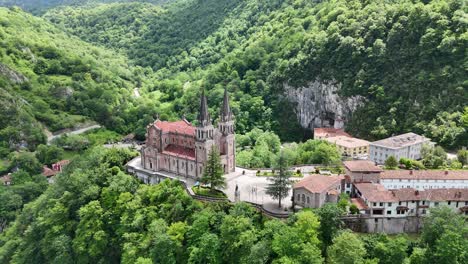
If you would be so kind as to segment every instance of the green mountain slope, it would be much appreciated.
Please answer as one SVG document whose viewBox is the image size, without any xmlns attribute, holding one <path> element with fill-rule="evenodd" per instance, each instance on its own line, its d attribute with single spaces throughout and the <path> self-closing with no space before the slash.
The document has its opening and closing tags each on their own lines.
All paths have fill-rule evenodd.
<svg viewBox="0 0 468 264">
<path fill-rule="evenodd" d="M 146 5 L 102 5 L 98 8 L 81 7 L 72 11 L 68 8 L 51 10 L 45 17 L 66 30 L 89 41 L 119 48 L 128 54 L 129 58 L 140 65 L 154 67 L 159 77 L 152 89 L 164 92 L 179 111 L 184 112 L 190 117 L 195 107 L 194 93 L 183 93 L 187 82 L 203 83 L 216 105 L 221 88 L 226 84 L 235 95 L 239 132 L 247 131 L 255 126 L 274 130 L 286 139 L 300 139 L 302 135 L 298 123 L 293 120 L 294 106 L 284 100 L 284 84 L 297 87 L 310 85 L 314 80 L 323 83 L 338 83 L 341 88 L 337 93 L 342 96 L 362 96 L 364 103 L 353 115 L 349 115 L 347 129 L 356 135 L 370 139 L 375 139 L 411 130 L 429 135 L 441 143 L 446 135 L 435 132 L 441 124 L 438 120 L 453 113 L 450 129 L 451 145 L 464 144 L 468 138 L 459 118 L 468 101 L 468 88 L 466 82 L 467 14 L 460 1 L 452 0 L 420 1 L 324 1 L 320 3 L 305 1 L 245 1 L 209 0 L 203 1 L 187 0 L 155 10 Z M 113 32 L 127 32 L 126 35 L 108 34 L 109 25 Z"/>
<path fill-rule="evenodd" d="M 135 129 L 139 120 L 144 123 L 149 122 L 158 107 L 156 102 L 142 100 L 134 96 L 134 87 L 146 87 L 143 69 L 129 65 L 124 56 L 94 46 L 66 34 L 42 19 L 34 17 L 20 10 L 0 8 L 0 87 L 2 106 L 0 110 L 0 139 L 3 148 L 14 149 L 21 145 L 32 148 L 46 139 L 40 132 L 45 127 L 52 131 L 72 127 L 78 123 L 91 119 L 121 133 L 128 133 Z M 18 120 L 25 124 L 18 127 Z"/>
<path fill-rule="evenodd" d="M 157 4 L 161 4 L 171 1 L 169 0 L 0 0 L 0 6 L 8 7 L 17 6 L 22 8 L 25 10 L 30 11 L 34 13 L 43 13 L 48 9 L 53 8 L 59 6 L 66 6 L 73 5 L 75 6 L 92 3 L 102 3 L 125 2 L 147 2 Z"/>
</svg>

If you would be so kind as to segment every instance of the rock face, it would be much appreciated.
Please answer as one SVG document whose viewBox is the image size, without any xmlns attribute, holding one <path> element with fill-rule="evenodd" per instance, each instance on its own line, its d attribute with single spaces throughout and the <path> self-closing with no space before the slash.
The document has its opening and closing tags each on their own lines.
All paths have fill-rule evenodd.
<svg viewBox="0 0 468 264">
<path fill-rule="evenodd" d="M 7 66 L 3 64 L 0 63 L 0 75 L 6 76 L 10 81 L 16 84 L 19 84 L 30 81 L 28 79 L 28 78 L 21 74 L 13 70 Z"/>
<path fill-rule="evenodd" d="M 284 83 L 284 91 L 287 98 L 292 102 L 296 104 L 296 111 L 297 117 L 302 127 L 312 129 L 315 127 L 328 127 L 343 128 L 347 120 L 349 120 L 351 114 L 359 105 L 363 103 L 364 98 L 359 96 L 347 97 L 340 97 L 337 92 L 340 88 L 340 84 L 332 81 L 325 81 L 318 80 L 311 82 L 309 82 L 307 86 L 296 88 Z"/>
</svg>

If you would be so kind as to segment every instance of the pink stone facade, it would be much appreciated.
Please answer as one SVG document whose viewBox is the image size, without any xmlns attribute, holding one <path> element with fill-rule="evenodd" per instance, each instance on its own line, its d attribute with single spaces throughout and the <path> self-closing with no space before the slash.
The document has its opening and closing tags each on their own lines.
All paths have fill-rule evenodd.
<svg viewBox="0 0 468 264">
<path fill-rule="evenodd" d="M 227 91 L 225 91 L 223 106 L 221 110 L 221 115 L 217 128 L 212 125 L 208 112 L 207 100 L 204 94 L 201 95 L 200 112 L 198 118 L 198 125 L 194 126 L 185 119 L 174 122 L 161 121 L 159 119 L 147 126 L 146 145 L 141 149 L 142 165 L 145 169 L 155 171 L 163 171 L 176 174 L 180 176 L 197 179 L 203 176 L 204 166 L 208 158 L 209 153 L 214 145 L 219 151 L 221 162 L 225 173 L 229 173 L 235 171 L 235 146 L 234 119 L 229 106 L 229 101 Z"/>
</svg>

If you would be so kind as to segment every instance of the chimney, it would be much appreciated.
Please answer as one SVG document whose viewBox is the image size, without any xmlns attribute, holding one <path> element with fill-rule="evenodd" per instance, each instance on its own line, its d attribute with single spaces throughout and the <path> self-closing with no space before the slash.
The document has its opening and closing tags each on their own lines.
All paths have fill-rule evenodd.
<svg viewBox="0 0 468 264">
<path fill-rule="evenodd" d="M 416 190 L 415 193 L 415 195 L 419 195 L 419 190 Z"/>
<path fill-rule="evenodd" d="M 409 174 L 412 175 L 413 175 L 413 170 L 410 170 Z"/>
<path fill-rule="evenodd" d="M 447 169 L 445 172 L 445 175 L 449 175 L 447 174 L 449 173 Z"/>
</svg>

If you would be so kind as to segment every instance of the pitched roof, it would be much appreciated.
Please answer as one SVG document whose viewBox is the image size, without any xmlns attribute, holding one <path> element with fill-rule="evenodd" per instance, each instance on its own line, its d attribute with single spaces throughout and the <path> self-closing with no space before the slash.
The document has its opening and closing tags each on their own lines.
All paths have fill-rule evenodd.
<svg viewBox="0 0 468 264">
<path fill-rule="evenodd" d="M 324 137 L 328 137 L 345 136 L 350 137 L 352 136 L 345 132 L 344 131 L 343 129 L 329 128 L 323 127 L 325 128 L 314 128 L 314 136 Z"/>
<path fill-rule="evenodd" d="M 376 145 L 389 148 L 399 148 L 415 144 L 418 143 L 427 142 L 431 141 L 429 139 L 423 136 L 418 135 L 414 133 L 406 133 L 400 135 L 391 137 L 370 143 L 372 145 Z"/>
<path fill-rule="evenodd" d="M 8 183 L 6 182 L 11 182 L 11 176 L 12 175 L 9 174 L 5 175 L 1 177 L 0 176 L 0 181 L 4 183 L 2 184 Z"/>
<path fill-rule="evenodd" d="M 63 160 L 59 161 L 55 163 L 54 164 L 54 165 L 58 165 L 63 166 L 68 165 L 70 162 L 70 160 Z"/>
<path fill-rule="evenodd" d="M 43 170 L 42 175 L 46 177 L 51 177 L 56 175 L 61 172 L 54 170 L 53 170 L 47 167 L 48 166 L 43 166 Z"/>
<path fill-rule="evenodd" d="M 363 147 L 369 146 L 369 142 L 368 141 L 352 137 L 346 136 L 337 136 L 333 137 L 327 137 L 323 140 L 325 140 L 331 143 L 348 148 Z"/>
<path fill-rule="evenodd" d="M 405 188 L 393 190 L 386 190 L 381 184 L 367 183 L 359 183 L 354 185 L 357 188 L 364 198 L 371 202 L 385 202 L 408 201 L 468 201 L 468 189 L 445 188 L 435 189 L 429 189 L 421 191 L 411 188 Z"/>
<path fill-rule="evenodd" d="M 356 207 L 360 210 L 367 210 L 368 208 L 368 206 L 367 206 L 362 198 L 351 198 L 351 203 L 356 205 Z"/>
<path fill-rule="evenodd" d="M 344 180 L 344 176 L 340 175 L 327 176 L 321 175 L 315 175 L 315 174 L 306 177 L 294 185 L 294 188 L 304 188 L 309 191 L 313 193 L 321 193 L 327 191 L 331 189 L 336 185 L 340 183 L 343 178 Z"/>
<path fill-rule="evenodd" d="M 168 155 L 186 159 L 195 160 L 195 149 L 187 148 L 181 146 L 175 145 L 169 145 L 164 149 L 162 153 Z"/>
<path fill-rule="evenodd" d="M 386 190 L 384 186 L 380 184 L 372 183 L 355 183 L 354 185 L 355 187 L 361 194 L 364 198 L 371 202 L 391 202 L 398 201 L 397 199 L 390 191 Z"/>
<path fill-rule="evenodd" d="M 376 166 L 374 162 L 367 160 L 353 160 L 351 161 L 345 161 L 344 164 L 345 168 L 352 172 L 381 172 L 383 171 L 380 167 Z"/>
<path fill-rule="evenodd" d="M 173 133 L 177 133 L 191 136 L 195 136 L 195 128 L 191 123 L 184 119 L 178 121 L 172 122 L 156 120 L 153 125 L 158 129 L 162 130 L 164 132 Z"/>
<path fill-rule="evenodd" d="M 380 175 L 381 179 L 397 179 L 428 180 L 468 180 L 468 170 L 445 170 L 447 171 L 439 170 L 384 170 Z"/>
</svg>

